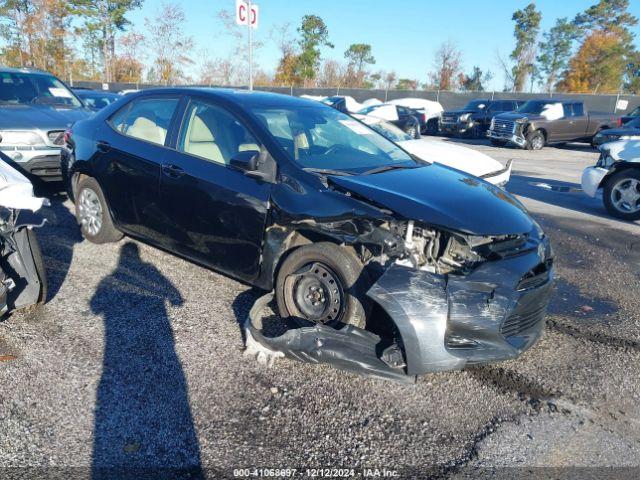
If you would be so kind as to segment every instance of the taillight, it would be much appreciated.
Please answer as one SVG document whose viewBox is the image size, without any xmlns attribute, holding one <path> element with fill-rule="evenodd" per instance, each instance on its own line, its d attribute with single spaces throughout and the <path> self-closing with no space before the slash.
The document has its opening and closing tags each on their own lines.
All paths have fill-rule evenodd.
<svg viewBox="0 0 640 480">
<path fill-rule="evenodd" d="M 64 131 L 63 140 L 65 144 L 68 144 L 70 140 L 72 134 L 72 130 L 70 128 Z"/>
<path fill-rule="evenodd" d="M 620 127 L 622 126 L 622 119 L 620 116 L 617 120 L 617 126 Z"/>
<path fill-rule="evenodd" d="M 424 114 L 421 114 L 422 119 L 422 123 L 426 123 L 426 114 L 422 113 Z"/>
</svg>

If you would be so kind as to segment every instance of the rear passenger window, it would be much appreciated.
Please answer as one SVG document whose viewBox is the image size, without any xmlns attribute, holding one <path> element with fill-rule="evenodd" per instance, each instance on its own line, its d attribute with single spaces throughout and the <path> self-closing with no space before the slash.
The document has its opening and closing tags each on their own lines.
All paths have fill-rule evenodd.
<svg viewBox="0 0 640 480">
<path fill-rule="evenodd" d="M 574 116 L 580 116 L 584 115 L 584 107 L 582 103 L 577 103 L 573 104 L 573 112 Z"/>
<path fill-rule="evenodd" d="M 571 104 L 564 104 L 562 105 L 563 109 L 563 116 L 565 117 L 569 117 L 573 116 L 573 110 Z"/>
<path fill-rule="evenodd" d="M 232 115 L 218 107 L 199 101 L 192 101 L 187 109 L 185 120 L 180 136 L 178 150 L 217 163 L 227 165 L 233 156 L 242 151 L 260 151 L 260 147 L 254 136 Z"/>
<path fill-rule="evenodd" d="M 160 145 L 164 145 L 172 117 L 176 109 L 178 102 L 178 98 L 142 98 L 131 102 L 113 115 L 109 121 L 113 128 L 125 135 Z"/>
</svg>

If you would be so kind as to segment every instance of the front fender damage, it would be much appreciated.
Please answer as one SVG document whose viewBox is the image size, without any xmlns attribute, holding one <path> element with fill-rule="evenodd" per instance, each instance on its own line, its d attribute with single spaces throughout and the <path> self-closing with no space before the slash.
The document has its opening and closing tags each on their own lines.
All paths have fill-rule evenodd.
<svg viewBox="0 0 640 480">
<path fill-rule="evenodd" d="M 276 358 L 287 357 L 311 363 L 327 363 L 339 368 L 368 376 L 408 383 L 414 382 L 417 375 L 428 373 L 462 369 L 467 365 L 499 361 L 515 358 L 533 345 L 541 337 L 544 326 L 543 318 L 550 298 L 553 277 L 552 258 L 547 242 L 547 248 L 515 257 L 483 264 L 467 276 L 441 275 L 396 264 L 391 265 L 368 291 L 367 295 L 383 309 L 399 331 L 400 339 L 384 338 L 374 333 L 348 325 L 338 330 L 322 325 L 298 328 L 288 325 L 285 333 L 271 334 L 265 324 L 267 306 L 273 298 L 272 292 L 260 298 L 251 309 L 245 328 L 248 355 L 254 355 L 264 363 L 271 364 Z"/>
</svg>

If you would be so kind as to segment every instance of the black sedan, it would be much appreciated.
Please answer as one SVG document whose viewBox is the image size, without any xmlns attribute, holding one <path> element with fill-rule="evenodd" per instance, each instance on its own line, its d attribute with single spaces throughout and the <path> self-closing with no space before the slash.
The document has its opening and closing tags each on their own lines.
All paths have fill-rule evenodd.
<svg viewBox="0 0 640 480">
<path fill-rule="evenodd" d="M 272 289 L 286 332 L 278 336 L 263 331 L 261 302 L 256 303 L 246 325 L 247 347 L 316 362 L 325 361 L 340 367 L 394 379 L 406 379 L 425 372 L 457 369 L 469 364 L 513 358 L 534 344 L 542 334 L 553 274 L 552 255 L 548 239 L 515 198 L 487 182 L 454 169 L 417 160 L 361 122 L 321 103 L 277 94 L 219 89 L 170 88 L 138 92 L 78 123 L 67 134 L 64 172 L 83 236 L 94 243 L 116 242 L 126 234 L 268 291 Z"/>
<path fill-rule="evenodd" d="M 98 111 L 123 97 L 118 94 L 106 91 L 82 89 L 73 89 L 74 93 L 80 98 L 87 107 L 93 111 Z"/>
<path fill-rule="evenodd" d="M 636 138 L 640 138 L 640 117 L 635 117 L 623 125 L 622 127 L 602 130 L 595 135 L 592 140 L 592 145 L 596 147 L 609 142 L 632 137 Z"/>
</svg>

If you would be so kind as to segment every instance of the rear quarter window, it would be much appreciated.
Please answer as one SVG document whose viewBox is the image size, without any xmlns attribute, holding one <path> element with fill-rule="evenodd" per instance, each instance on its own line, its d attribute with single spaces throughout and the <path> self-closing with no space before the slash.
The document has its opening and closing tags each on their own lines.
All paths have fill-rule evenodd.
<svg viewBox="0 0 640 480">
<path fill-rule="evenodd" d="M 164 145 L 170 124 L 178 103 L 178 98 L 142 98 L 134 100 L 123 107 L 110 117 L 108 123 L 117 131 L 124 135 L 157 144 Z"/>
</svg>

